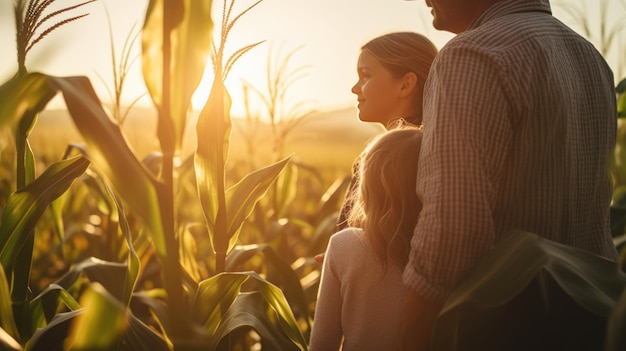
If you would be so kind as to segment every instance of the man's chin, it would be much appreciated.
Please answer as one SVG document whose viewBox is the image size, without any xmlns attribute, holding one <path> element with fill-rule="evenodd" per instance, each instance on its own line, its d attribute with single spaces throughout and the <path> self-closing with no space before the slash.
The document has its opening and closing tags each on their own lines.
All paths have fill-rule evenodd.
<svg viewBox="0 0 626 351">
<path fill-rule="evenodd" d="M 433 19 L 432 25 L 435 29 L 443 31 L 445 31 L 447 30 L 443 24 L 435 17 Z"/>
</svg>

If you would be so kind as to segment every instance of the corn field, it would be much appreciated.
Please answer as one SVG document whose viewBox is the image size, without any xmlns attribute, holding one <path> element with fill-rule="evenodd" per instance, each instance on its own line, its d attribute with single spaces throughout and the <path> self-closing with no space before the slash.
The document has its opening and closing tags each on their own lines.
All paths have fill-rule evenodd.
<svg viewBox="0 0 626 351">
<path fill-rule="evenodd" d="M 212 21 L 212 1 L 172 0 L 150 0 L 143 26 L 135 38 L 141 41 L 143 77 L 156 114 L 156 148 L 140 159 L 121 127 L 127 113 L 118 105 L 113 109 L 105 108 L 86 76 L 57 77 L 29 71 L 25 64 L 29 50 L 57 28 L 88 19 L 84 11 L 93 1 L 83 1 L 58 11 L 48 11 L 54 0 L 15 0 L 15 8 L 18 72 L 0 86 L 0 132 L 7 141 L 0 145 L 0 346 L 1 350 L 305 350 L 312 326 L 320 269 L 313 256 L 324 251 L 350 178 L 327 179 L 316 169 L 276 153 L 271 162 L 260 167 L 229 163 L 231 136 L 230 96 L 223 83 L 238 58 L 247 54 L 261 43 L 252 43 L 227 56 L 223 48 L 231 28 L 263 0 L 255 1 L 241 13 L 232 13 L 234 0 L 224 0 L 223 19 Z M 447 342 L 461 319 L 459 312 L 468 301 L 487 304 L 504 303 L 541 270 L 561 278 L 577 302 L 609 320 L 606 351 L 626 349 L 626 248 L 626 152 L 626 127 L 620 124 L 617 146 L 611 167 L 616 186 L 612 214 L 613 232 L 621 259 L 620 266 L 585 253 L 542 240 L 532 233 L 518 233 L 515 240 L 504 240 L 457 290 L 443 308 L 433 337 L 440 350 L 453 349 Z M 51 99 L 60 94 L 83 142 L 66 144 L 64 155 L 57 160 L 33 152 L 30 134 Z M 214 82 L 208 99 L 196 118 L 192 119 L 191 98 L 209 61 L 213 63 Z M 120 97 L 129 58 L 125 51 L 116 72 L 112 96 Z M 619 117 L 626 117 L 626 80 L 616 88 Z M 180 157 L 187 129 L 193 131 L 197 142 L 190 156 Z M 503 260 L 514 253 L 522 255 L 515 267 Z M 311 112 L 305 109 L 292 114 L 300 119 Z M 496 288 L 505 282 L 513 285 L 506 291 Z M 520 279 L 505 280 L 514 270 Z M 293 126 L 288 124 L 279 133 L 288 133 Z M 214 26 L 219 28 L 220 37 L 214 39 Z M 527 268 L 520 276 L 518 264 Z"/>
</svg>

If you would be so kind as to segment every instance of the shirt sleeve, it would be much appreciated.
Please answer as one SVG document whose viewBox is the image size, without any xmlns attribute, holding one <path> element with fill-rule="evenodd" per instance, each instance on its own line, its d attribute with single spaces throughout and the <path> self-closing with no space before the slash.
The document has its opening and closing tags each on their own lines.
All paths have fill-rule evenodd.
<svg viewBox="0 0 626 351">
<path fill-rule="evenodd" d="M 425 96 L 424 115 L 424 131 L 417 178 L 416 191 L 423 201 L 423 205 L 411 244 L 410 258 L 403 275 L 405 283 L 426 299 L 443 302 L 462 276 L 494 243 L 495 231 L 493 219 L 496 192 L 506 156 L 511 147 L 511 128 L 509 95 L 510 88 L 502 77 L 505 76 L 497 56 L 470 46 L 451 45 L 441 51 L 431 70 Z"/>
<path fill-rule="evenodd" d="M 325 254 L 314 318 L 314 322 L 309 345 L 309 351 L 322 350 L 339 350 L 343 339 L 343 333 L 341 325 L 341 314 L 343 302 L 340 289 L 341 287 L 337 272 L 334 268 L 336 247 L 334 250 L 333 240 L 332 237 Z"/>
</svg>

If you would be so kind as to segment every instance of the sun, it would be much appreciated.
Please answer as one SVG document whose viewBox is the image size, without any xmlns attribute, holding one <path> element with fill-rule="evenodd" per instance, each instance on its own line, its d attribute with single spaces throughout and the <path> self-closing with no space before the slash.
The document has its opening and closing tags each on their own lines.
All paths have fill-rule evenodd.
<svg viewBox="0 0 626 351">
<path fill-rule="evenodd" d="M 245 117 L 246 111 L 244 95 L 244 84 L 252 85 L 261 91 L 267 84 L 267 80 L 266 63 L 259 59 L 260 55 L 256 55 L 248 57 L 244 55 L 234 64 L 225 81 L 225 86 L 231 98 L 232 103 L 231 108 L 231 117 L 237 118 L 241 118 Z M 206 67 L 202 79 L 192 97 L 192 108 L 195 110 L 201 110 L 208 99 L 212 86 L 214 78 L 213 67 L 210 61 Z M 260 109 L 258 101 L 249 108 Z M 254 93 L 250 92 L 250 97 L 253 102 L 259 99 L 254 99 Z"/>
</svg>

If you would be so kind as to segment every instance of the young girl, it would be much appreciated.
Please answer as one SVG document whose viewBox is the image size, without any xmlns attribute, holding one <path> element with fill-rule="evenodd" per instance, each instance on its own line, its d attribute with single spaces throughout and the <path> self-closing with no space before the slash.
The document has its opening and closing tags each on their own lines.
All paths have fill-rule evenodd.
<svg viewBox="0 0 626 351">
<path fill-rule="evenodd" d="M 438 52 L 435 46 L 427 37 L 415 32 L 392 32 L 374 38 L 361 47 L 361 52 L 358 58 L 357 67 L 358 80 L 350 90 L 357 96 L 358 117 L 362 122 L 377 123 L 387 130 L 394 127 L 400 119 L 415 125 L 422 125 L 422 97 L 425 83 L 432 63 Z M 352 204 L 351 200 L 357 181 L 358 173 L 354 172 L 351 184 L 338 218 L 336 232 L 347 226 L 346 218 Z M 353 168 L 359 168 L 356 163 Z"/>
<path fill-rule="evenodd" d="M 409 256 L 410 242 L 420 209 L 421 203 L 415 192 L 416 173 L 421 140 L 421 129 L 411 125 L 404 125 L 386 132 L 376 137 L 361 154 L 358 172 L 359 183 L 354 194 L 354 204 L 348 216 L 348 227 L 332 236 L 326 251 L 310 343 L 310 350 L 392 350 L 398 333 L 400 312 L 408 289 L 402 282 L 402 273 Z"/>
<path fill-rule="evenodd" d="M 422 98 L 425 84 L 432 63 L 438 51 L 435 46 L 427 37 L 415 32 L 392 32 L 372 39 L 362 46 L 356 65 L 358 80 L 351 89 L 352 93 L 356 95 L 358 104 L 358 116 L 361 121 L 366 122 L 378 123 L 388 130 L 391 123 L 401 118 L 412 124 L 420 125 L 422 121 Z"/>
</svg>

